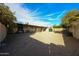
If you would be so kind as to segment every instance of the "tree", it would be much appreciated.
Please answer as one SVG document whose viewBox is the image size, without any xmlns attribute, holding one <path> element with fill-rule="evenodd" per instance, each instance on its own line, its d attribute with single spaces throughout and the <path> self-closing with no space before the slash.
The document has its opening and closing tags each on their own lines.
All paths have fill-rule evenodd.
<svg viewBox="0 0 79 59">
<path fill-rule="evenodd" d="M 9 7 L 2 3 L 0 3 L 0 22 L 7 27 L 11 28 L 11 27 L 15 25 L 14 22 L 15 20 L 16 22 L 16 17 L 15 17 L 13 12 L 9 9 Z"/>
<path fill-rule="evenodd" d="M 53 28 L 62 28 L 61 24 L 59 25 L 53 25 Z"/>
<path fill-rule="evenodd" d="M 62 21 L 61 25 L 65 28 L 69 28 L 72 24 L 73 21 L 79 20 L 79 11 L 76 9 L 74 9 L 66 13 L 64 17 L 63 16 L 61 23 Z"/>
</svg>

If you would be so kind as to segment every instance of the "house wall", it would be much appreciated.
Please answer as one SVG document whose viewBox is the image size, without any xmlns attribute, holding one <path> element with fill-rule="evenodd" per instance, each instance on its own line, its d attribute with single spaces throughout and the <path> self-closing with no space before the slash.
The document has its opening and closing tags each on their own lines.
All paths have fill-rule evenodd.
<svg viewBox="0 0 79 59">
<path fill-rule="evenodd" d="M 15 33 L 19 30 L 18 29 L 16 26 L 13 30 L 14 34 Z"/>
<path fill-rule="evenodd" d="M 72 34 L 73 30 L 73 27 L 70 27 L 69 29 L 69 33 L 70 31 Z"/>
<path fill-rule="evenodd" d="M 44 27 L 34 26 L 26 25 L 28 26 L 24 26 L 23 30 L 24 28 L 24 32 L 28 32 L 26 31 L 33 32 L 39 32 L 44 31 L 45 28 Z"/>
<path fill-rule="evenodd" d="M 7 31 L 5 26 L 4 25 L 0 23 L 0 42 L 2 42 L 6 36 L 7 35 Z"/>
<path fill-rule="evenodd" d="M 74 25 L 72 29 L 73 38 L 74 37 L 78 39 L 79 39 L 79 25 L 78 27 L 79 24 L 75 25 Z"/>
<path fill-rule="evenodd" d="M 78 39 L 79 39 L 79 26 L 75 26 L 74 31 L 74 37 Z"/>
<path fill-rule="evenodd" d="M 23 31 L 26 32 L 41 32 L 45 30 L 47 28 L 38 26 L 27 25 L 23 25 Z M 17 26 L 16 28 L 13 29 L 14 32 L 17 32 L 18 30 Z"/>
<path fill-rule="evenodd" d="M 44 28 L 38 27 L 30 27 L 29 25 L 28 30 L 31 32 L 39 32 L 44 31 Z M 26 29 L 27 29 L 27 28 L 26 27 Z"/>
</svg>

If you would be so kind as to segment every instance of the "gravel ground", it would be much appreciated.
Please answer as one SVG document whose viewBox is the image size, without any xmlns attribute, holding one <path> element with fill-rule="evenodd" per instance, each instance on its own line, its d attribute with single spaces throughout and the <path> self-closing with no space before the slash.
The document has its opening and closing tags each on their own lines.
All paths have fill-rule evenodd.
<svg viewBox="0 0 79 59">
<path fill-rule="evenodd" d="M 17 56 L 15 55 L 20 56 L 74 56 L 79 55 L 79 40 L 76 39 L 72 37 L 69 37 L 62 33 L 62 31 L 58 31 L 58 30 L 55 32 L 46 32 L 48 31 L 44 32 L 30 33 L 25 33 L 13 34 L 9 34 L 7 37 L 5 43 L 6 41 L 6 46 L 4 43 L 5 46 L 1 48 L 0 49 L 0 55 L 10 55 Z"/>
</svg>

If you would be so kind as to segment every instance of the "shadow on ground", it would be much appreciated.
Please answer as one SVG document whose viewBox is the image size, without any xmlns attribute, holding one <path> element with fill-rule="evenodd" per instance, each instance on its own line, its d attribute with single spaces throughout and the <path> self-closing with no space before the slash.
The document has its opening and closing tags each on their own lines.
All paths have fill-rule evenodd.
<svg viewBox="0 0 79 59">
<path fill-rule="evenodd" d="M 79 41 L 72 37 L 69 37 L 65 35 L 62 31 L 59 31 L 55 33 L 59 33 L 62 34 L 65 46 L 60 45 L 56 45 L 52 43 L 48 44 L 45 44 L 30 37 L 30 35 L 35 34 L 33 33 L 23 33 L 9 34 L 8 35 L 5 41 L 4 41 L 6 44 L 6 46 L 2 48 L 0 48 L 0 53 L 9 53 L 7 54 L 0 54 L 0 55 L 4 55 L 17 56 L 54 56 L 52 55 L 57 56 L 64 56 L 62 55 L 66 56 L 70 56 L 79 55 Z"/>
<path fill-rule="evenodd" d="M 55 33 L 57 33 L 62 34 L 65 46 L 60 45 L 56 45 L 52 43 L 51 44 L 51 55 L 64 56 L 62 55 L 67 56 L 78 56 L 79 54 L 79 40 L 73 37 L 69 32 L 68 36 L 67 33 L 66 34 L 64 30 L 62 31 L 55 31 Z"/>
<path fill-rule="evenodd" d="M 8 35 L 5 41 L 6 43 L 6 47 L 2 47 L 4 48 L 0 49 L 0 52 L 5 52 L 10 54 L 7 55 L 14 55 L 17 56 L 15 55 L 22 56 L 43 56 L 41 55 L 45 56 L 43 55 L 49 55 L 48 49 L 50 49 L 47 47 L 49 46 L 36 40 L 30 37 L 30 35 L 34 34 L 32 33 L 19 33 L 17 34 L 8 34 Z"/>
</svg>

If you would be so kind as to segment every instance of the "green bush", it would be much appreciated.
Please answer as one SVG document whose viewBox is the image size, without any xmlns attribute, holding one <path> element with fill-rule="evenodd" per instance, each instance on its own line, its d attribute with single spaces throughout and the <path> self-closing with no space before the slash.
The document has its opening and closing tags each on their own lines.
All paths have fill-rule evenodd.
<svg viewBox="0 0 79 59">
<path fill-rule="evenodd" d="M 53 28 L 62 28 L 62 26 L 58 25 L 59 26 L 55 25 L 54 24 Z"/>
<path fill-rule="evenodd" d="M 49 32 L 52 32 L 52 28 L 51 29 L 50 27 Z"/>
<path fill-rule="evenodd" d="M 63 34 L 65 34 L 67 36 L 73 36 L 72 33 L 66 30 L 63 30 Z"/>
</svg>

